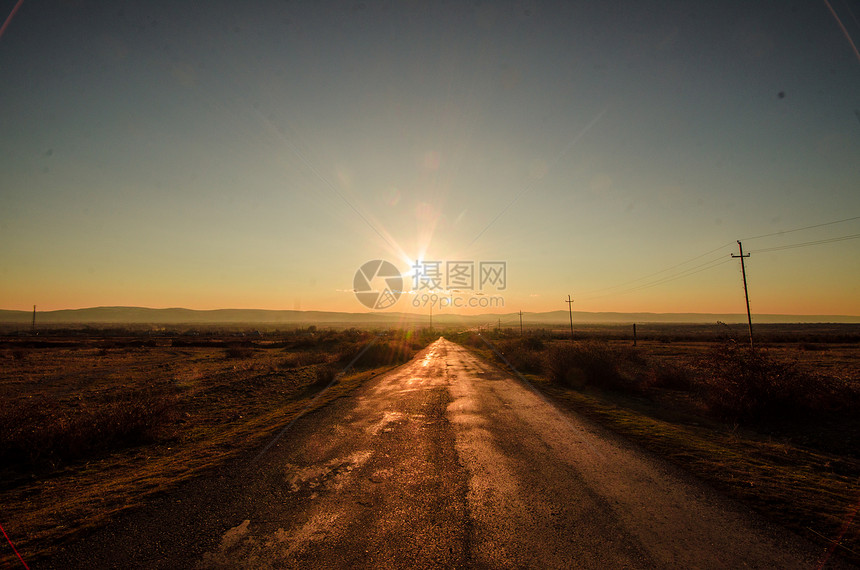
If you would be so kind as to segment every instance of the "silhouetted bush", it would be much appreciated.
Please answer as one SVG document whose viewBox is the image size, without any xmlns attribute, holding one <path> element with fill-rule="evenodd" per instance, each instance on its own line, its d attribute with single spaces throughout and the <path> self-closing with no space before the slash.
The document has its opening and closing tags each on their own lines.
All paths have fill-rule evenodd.
<svg viewBox="0 0 860 570">
<path fill-rule="evenodd" d="M 328 360 L 328 355 L 321 352 L 306 352 L 297 352 L 288 354 L 279 364 L 279 367 L 287 369 L 301 367 L 316 364 L 323 363 Z"/>
<path fill-rule="evenodd" d="M 822 345 L 810 342 L 801 342 L 798 347 L 800 350 L 807 351 L 826 351 L 830 349 L 826 346 L 822 346 Z"/>
<path fill-rule="evenodd" d="M 254 352 L 253 348 L 248 346 L 231 346 L 225 349 L 225 357 L 231 359 L 242 359 L 249 358 L 253 356 Z"/>
<path fill-rule="evenodd" d="M 558 384 L 575 388 L 581 388 L 588 385 L 614 389 L 639 389 L 639 378 L 623 373 L 619 370 L 619 365 L 641 363 L 638 354 L 633 351 L 614 348 L 605 343 L 589 342 L 556 344 L 547 351 L 546 362 L 546 371 L 551 380 Z"/>
<path fill-rule="evenodd" d="M 465 346 L 482 349 L 486 349 L 487 345 L 479 334 L 472 332 L 463 332 L 465 333 L 460 333 L 453 337 L 454 341 Z"/>
<path fill-rule="evenodd" d="M 415 350 L 410 342 L 403 340 L 396 340 L 386 341 L 378 340 L 368 347 L 367 343 L 350 345 L 341 352 L 338 361 L 346 365 L 356 359 L 354 366 L 370 368 L 405 362 L 413 357 Z"/>
<path fill-rule="evenodd" d="M 696 385 L 695 374 L 689 367 L 668 363 L 658 363 L 649 371 L 647 384 L 654 387 L 680 391 L 692 391 Z"/>
<path fill-rule="evenodd" d="M 153 391 L 130 391 L 99 401 L 81 400 L 74 406 L 45 397 L 14 401 L 0 401 L 0 464 L 21 468 L 52 466 L 96 456 L 106 452 L 156 441 L 174 417 L 176 401 L 174 395 Z"/>
<path fill-rule="evenodd" d="M 801 370 L 794 364 L 775 360 L 762 350 L 755 350 L 732 343 L 727 343 L 710 351 L 701 363 L 704 374 L 704 401 L 712 413 L 720 417 L 745 422 L 794 419 L 814 413 L 831 412 L 848 409 L 857 402 L 857 392 L 845 383 L 829 378 L 813 375 Z"/>
<path fill-rule="evenodd" d="M 318 365 L 314 372 L 315 376 L 313 384 L 316 386 L 326 386 L 333 382 L 338 374 L 338 370 L 335 366 L 328 364 Z"/>
<path fill-rule="evenodd" d="M 520 341 L 525 348 L 532 351 L 541 351 L 545 349 L 545 344 L 543 339 L 538 336 L 531 335 L 525 337 Z"/>
<path fill-rule="evenodd" d="M 543 347 L 543 342 L 536 338 L 537 342 L 532 342 L 528 339 L 517 339 L 501 341 L 496 344 L 497 349 L 514 369 L 521 373 L 540 373 L 544 367 L 544 362 L 541 350 Z"/>
</svg>

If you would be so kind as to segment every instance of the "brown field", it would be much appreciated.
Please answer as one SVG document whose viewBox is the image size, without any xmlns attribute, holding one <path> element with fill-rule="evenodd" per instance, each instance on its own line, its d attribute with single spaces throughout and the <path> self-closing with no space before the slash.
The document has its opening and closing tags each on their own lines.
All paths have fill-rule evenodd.
<svg viewBox="0 0 860 570">
<path fill-rule="evenodd" d="M 0 501 L 3 505 L 2 525 L 26 560 L 38 559 L 85 530 L 104 523 L 117 512 L 141 504 L 149 496 L 261 446 L 296 417 L 350 392 L 364 380 L 408 359 L 426 342 L 409 333 L 355 331 L 314 331 L 246 335 L 213 331 L 189 334 L 130 334 L 126 331 L 48 331 L 39 336 L 0 336 Z M 6 544 L 0 562 L 16 560 Z M 374 344 L 353 364 L 354 357 L 373 340 Z"/>
<path fill-rule="evenodd" d="M 724 335 L 716 337 L 699 327 L 663 327 L 660 334 L 640 335 L 635 349 L 627 328 L 599 327 L 581 331 L 573 345 L 563 332 L 533 331 L 522 340 L 516 331 L 502 331 L 483 336 L 495 349 L 473 334 L 463 334 L 457 339 L 503 367 L 515 369 L 523 378 L 561 403 L 671 461 L 775 521 L 821 545 L 823 557 L 830 550 L 855 563 L 860 563 L 860 366 L 860 347 L 857 325 L 806 325 L 797 327 L 774 325 L 752 354 L 747 345 Z"/>
<path fill-rule="evenodd" d="M 435 335 L 349 330 L 310 330 L 285 332 L 102 330 L 44 330 L 37 336 L 9 334 L 0 338 L 0 500 L 4 506 L 1 524 L 27 560 L 36 560 L 90 528 L 107 523 L 115 513 L 142 504 L 150 496 L 262 446 L 299 415 L 349 393 L 364 380 L 406 360 Z M 586 348 L 587 365 L 571 377 L 562 365 L 562 381 L 553 381 L 552 354 L 570 346 L 562 331 L 530 330 L 523 341 L 514 330 L 485 335 L 527 380 L 555 399 L 673 462 L 775 520 L 854 561 L 860 562 L 858 519 L 851 519 L 860 499 L 860 413 L 860 328 L 855 325 L 775 325 L 761 330 L 764 360 L 744 360 L 743 328 L 664 325 L 640 328 L 638 345 L 633 348 L 629 327 L 578 327 L 577 345 Z M 763 407 L 763 417 L 729 407 L 712 395 L 720 372 L 743 375 L 744 364 L 760 366 L 761 378 L 796 379 L 804 389 L 779 406 Z M 475 334 L 446 335 L 503 364 Z M 346 374 L 340 374 L 371 339 L 376 343 Z M 15 560 L 8 549 L 1 549 L 0 563 Z M 724 367 L 738 359 L 742 368 Z"/>
</svg>

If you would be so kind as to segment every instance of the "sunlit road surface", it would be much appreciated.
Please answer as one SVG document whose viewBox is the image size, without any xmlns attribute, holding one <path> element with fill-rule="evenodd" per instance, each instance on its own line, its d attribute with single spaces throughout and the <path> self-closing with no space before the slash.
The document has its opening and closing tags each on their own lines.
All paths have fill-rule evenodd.
<svg viewBox="0 0 860 570">
<path fill-rule="evenodd" d="M 817 554 L 797 537 L 768 524 L 705 487 L 568 412 L 561 412 L 527 385 L 484 362 L 457 345 L 440 338 L 409 363 L 364 385 L 359 391 L 296 423 L 263 457 L 234 474 L 191 486 L 66 552 L 57 565 L 231 568 L 413 568 L 442 567 L 507 568 L 618 568 L 622 567 L 729 568 L 814 568 Z"/>
</svg>

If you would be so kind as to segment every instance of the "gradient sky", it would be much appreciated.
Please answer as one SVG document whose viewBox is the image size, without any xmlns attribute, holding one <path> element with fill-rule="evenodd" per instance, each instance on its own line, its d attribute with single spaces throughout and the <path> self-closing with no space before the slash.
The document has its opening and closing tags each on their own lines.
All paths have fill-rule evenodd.
<svg viewBox="0 0 860 570">
<path fill-rule="evenodd" d="M 367 260 L 388 259 L 406 272 L 414 260 L 505 260 L 508 270 L 504 312 L 562 310 L 570 293 L 582 311 L 744 312 L 736 239 L 744 239 L 752 312 L 860 315 L 860 238 L 789 249 L 774 248 L 860 234 L 860 218 L 794 232 L 798 228 L 860 217 L 860 54 L 860 7 L 845 0 L 737 2 L 158 2 L 24 1 L 0 39 L 0 308 L 45 310 L 106 305 L 366 311 L 352 293 L 354 271 Z M 390 310 L 412 310 L 407 297 Z M 1 0 L 3 19 L 16 2 Z"/>
</svg>

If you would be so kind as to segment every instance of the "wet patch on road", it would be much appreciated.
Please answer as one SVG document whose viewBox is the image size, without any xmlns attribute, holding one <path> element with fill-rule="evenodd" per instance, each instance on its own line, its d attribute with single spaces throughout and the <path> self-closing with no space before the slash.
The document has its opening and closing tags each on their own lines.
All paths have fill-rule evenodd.
<svg viewBox="0 0 860 570">
<path fill-rule="evenodd" d="M 217 550 L 204 555 L 197 568 L 203 570 L 243 568 L 263 570 L 273 568 L 283 568 L 297 550 L 313 544 L 322 544 L 330 538 L 330 533 L 338 517 L 337 513 L 320 513 L 296 530 L 288 532 L 281 527 L 271 533 L 262 532 L 259 536 L 251 532 L 251 521 L 247 520 L 225 532 Z"/>
<path fill-rule="evenodd" d="M 311 465 L 303 468 L 292 464 L 287 464 L 285 468 L 286 474 L 286 481 L 291 491 L 296 492 L 302 490 L 337 489 L 341 488 L 352 471 L 366 463 L 373 453 L 372 451 L 359 451 L 342 458 L 337 458 L 320 465 Z"/>
</svg>

